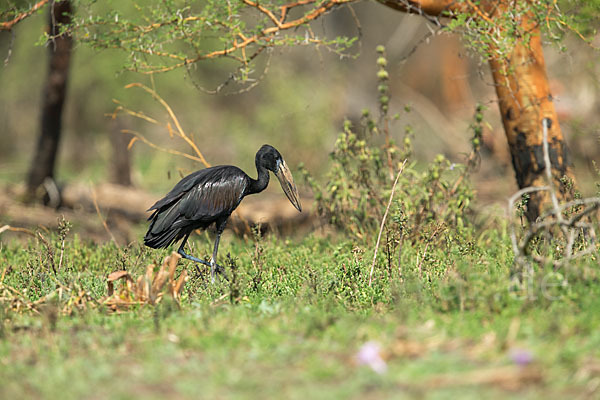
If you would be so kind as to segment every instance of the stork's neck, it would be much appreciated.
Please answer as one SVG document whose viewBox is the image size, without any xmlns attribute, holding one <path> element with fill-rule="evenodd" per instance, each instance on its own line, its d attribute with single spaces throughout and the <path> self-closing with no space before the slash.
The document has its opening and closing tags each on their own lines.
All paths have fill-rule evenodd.
<svg viewBox="0 0 600 400">
<path fill-rule="evenodd" d="M 257 160 L 256 165 L 258 176 L 256 180 L 252 179 L 250 185 L 249 190 L 249 194 L 258 193 L 264 191 L 267 186 L 269 182 L 269 171 L 262 165 Z"/>
</svg>

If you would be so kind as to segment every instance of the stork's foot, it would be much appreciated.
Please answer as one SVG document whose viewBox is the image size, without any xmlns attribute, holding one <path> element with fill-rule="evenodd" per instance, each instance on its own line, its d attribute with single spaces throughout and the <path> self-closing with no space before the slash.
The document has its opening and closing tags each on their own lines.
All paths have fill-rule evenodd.
<svg viewBox="0 0 600 400">
<path fill-rule="evenodd" d="M 218 273 L 225 278 L 226 281 L 230 281 L 226 273 L 224 268 L 212 260 L 211 261 L 211 262 L 207 264 L 211 266 L 211 279 L 212 283 L 214 283 L 216 274 Z"/>
<path fill-rule="evenodd" d="M 206 261 L 187 254 L 182 250 L 184 249 L 179 249 L 178 252 L 183 258 L 211 267 L 211 279 L 214 284 L 216 273 L 221 274 L 225 279 L 225 280 L 229 281 L 227 274 L 225 273 L 225 269 L 221 266 L 213 261 L 209 262 Z"/>
</svg>

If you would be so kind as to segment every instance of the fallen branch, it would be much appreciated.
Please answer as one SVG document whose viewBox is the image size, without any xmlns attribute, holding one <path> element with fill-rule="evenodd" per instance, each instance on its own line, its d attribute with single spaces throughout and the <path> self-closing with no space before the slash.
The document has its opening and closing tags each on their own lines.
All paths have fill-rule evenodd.
<svg viewBox="0 0 600 400">
<path fill-rule="evenodd" d="M 25 190 L 24 186 L 10 187 L 0 191 L 0 212 L 6 225 L 0 227 L 0 238 L 12 232 L 34 236 L 37 228 L 58 229 L 58 220 L 62 216 L 74 225 L 74 231 L 85 232 L 87 237 L 97 241 L 112 240 L 110 235 L 97 216 L 96 203 L 118 243 L 122 245 L 136 239 L 129 228 L 131 223 L 144 223 L 149 215 L 146 211 L 160 196 L 137 188 L 109 183 L 95 185 L 92 190 L 88 184 L 71 183 L 63 187 L 61 193 L 61 207 L 57 209 L 36 204 L 27 205 L 19 201 Z M 242 202 L 227 224 L 239 236 L 251 233 L 251 227 L 259 224 L 265 229 L 283 233 L 292 233 L 304 228 L 308 229 L 315 215 L 309 212 L 297 213 L 284 196 L 272 193 L 265 193 L 259 197 L 249 197 Z M 310 200 L 304 195 L 305 201 Z"/>
</svg>

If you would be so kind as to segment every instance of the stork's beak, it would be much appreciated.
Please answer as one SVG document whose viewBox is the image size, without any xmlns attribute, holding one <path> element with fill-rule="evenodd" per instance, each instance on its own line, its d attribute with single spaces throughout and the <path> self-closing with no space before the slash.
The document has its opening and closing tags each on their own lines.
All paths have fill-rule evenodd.
<svg viewBox="0 0 600 400">
<path fill-rule="evenodd" d="M 283 159 L 278 164 L 276 175 L 279 181 L 284 192 L 290 201 L 297 210 L 301 212 L 302 211 L 300 202 L 298 192 L 293 179 L 291 172 Z"/>
</svg>

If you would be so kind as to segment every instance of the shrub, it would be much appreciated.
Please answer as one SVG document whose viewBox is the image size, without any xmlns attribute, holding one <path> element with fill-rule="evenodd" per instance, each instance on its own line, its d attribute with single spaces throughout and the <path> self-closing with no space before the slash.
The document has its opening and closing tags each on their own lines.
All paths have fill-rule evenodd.
<svg viewBox="0 0 600 400">
<path fill-rule="evenodd" d="M 412 139 L 414 134 L 410 125 L 406 125 L 399 145 L 394 138 L 401 136 L 390 129 L 401 119 L 399 113 L 390 118 L 389 75 L 386 70 L 385 49 L 378 45 L 377 52 L 379 108 L 377 119 L 370 110 L 364 109 L 357 127 L 347 120 L 335 143 L 331 156 L 331 166 L 325 177 L 325 184 L 321 185 L 301 166 L 303 174 L 315 197 L 318 213 L 336 228 L 362 238 L 377 232 L 390 197 L 395 176 L 402 169 L 390 209 L 390 216 L 386 222 L 386 230 L 391 233 L 395 242 L 407 237 L 412 240 L 431 239 L 448 229 L 461 230 L 470 225 L 471 204 L 474 194 L 468 179 L 469 172 L 477 166 L 482 126 L 482 107 L 478 105 L 473 126 L 474 135 L 472 142 L 473 148 L 464 165 L 451 163 L 444 155 L 438 155 L 424 168 L 419 168 L 412 158 Z M 405 106 L 404 113 L 410 112 L 410 106 Z"/>
</svg>

